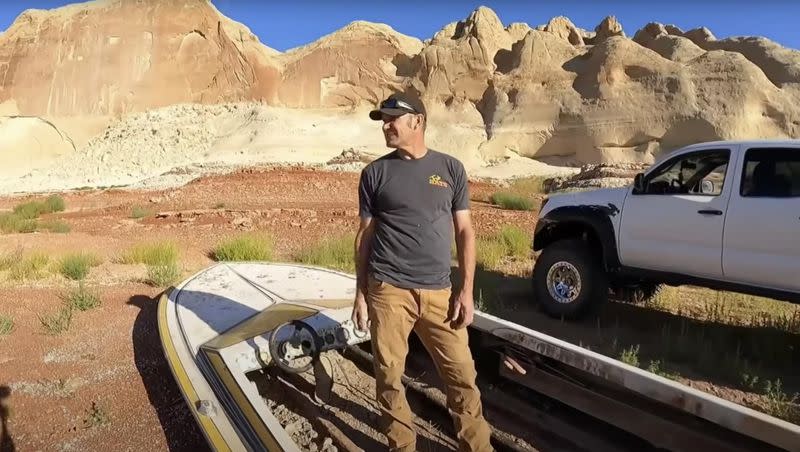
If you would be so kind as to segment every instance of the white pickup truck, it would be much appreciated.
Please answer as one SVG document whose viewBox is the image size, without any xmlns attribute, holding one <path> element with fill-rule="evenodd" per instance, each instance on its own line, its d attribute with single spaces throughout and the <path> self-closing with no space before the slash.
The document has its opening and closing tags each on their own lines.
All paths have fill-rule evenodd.
<svg viewBox="0 0 800 452">
<path fill-rule="evenodd" d="M 653 296 L 660 285 L 692 285 L 763 296 L 800 303 L 800 140 L 764 140 L 760 141 L 724 141 L 695 144 L 676 150 L 661 158 L 647 172 L 637 174 L 632 185 L 628 187 L 551 195 L 543 201 L 533 240 L 533 250 L 539 254 L 533 269 L 533 287 L 536 300 L 550 316 L 574 319 L 592 311 L 609 298 L 638 302 Z"/>
</svg>

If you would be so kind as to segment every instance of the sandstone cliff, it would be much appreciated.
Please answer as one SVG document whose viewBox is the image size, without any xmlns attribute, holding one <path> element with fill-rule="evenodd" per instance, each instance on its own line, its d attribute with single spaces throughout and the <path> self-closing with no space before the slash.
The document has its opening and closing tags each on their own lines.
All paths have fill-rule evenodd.
<svg viewBox="0 0 800 452">
<path fill-rule="evenodd" d="M 630 39 L 614 16 L 603 19 L 592 36 L 576 28 L 566 17 L 555 18 L 546 25 L 527 32 L 522 39 L 512 38 L 492 10 L 480 7 L 464 21 L 444 28 L 422 50 L 416 59 L 416 73 L 406 85 L 421 94 L 428 102 L 436 120 L 454 122 L 484 162 L 516 155 L 572 164 L 618 161 L 650 162 L 660 153 L 691 142 L 721 139 L 800 137 L 800 53 L 760 37 L 717 40 L 707 28 L 684 32 L 673 25 L 649 24 Z M 452 132 L 456 126 L 446 126 Z"/>
<path fill-rule="evenodd" d="M 0 37 L 0 104 L 13 99 L 21 114 L 58 116 L 79 115 L 115 115 L 184 102 L 215 103 L 244 99 L 275 100 L 280 69 L 273 61 L 276 52 L 262 45 L 247 28 L 224 17 L 207 0 L 164 0 L 141 2 L 122 0 L 97 0 L 48 11 L 27 9 Z"/>
<path fill-rule="evenodd" d="M 391 91 L 400 87 L 411 58 L 421 50 L 423 44 L 420 40 L 396 32 L 387 25 L 356 21 L 342 29 L 319 39 L 313 43 L 289 51 L 277 58 L 283 70 L 277 100 L 280 105 L 292 107 L 324 107 L 353 106 L 365 102 L 374 105 L 388 95 Z"/>
<path fill-rule="evenodd" d="M 559 165 L 610 162 L 650 162 L 660 153 L 691 142 L 720 139 L 800 137 L 800 52 L 760 37 L 718 39 L 706 27 L 685 31 L 675 26 L 654 22 L 630 34 L 614 16 L 603 18 L 591 32 L 579 28 L 563 16 L 533 28 L 523 23 L 504 24 L 493 10 L 481 6 L 423 41 L 396 31 L 389 25 L 356 21 L 309 44 L 282 53 L 265 46 L 245 26 L 226 18 L 208 0 L 97 0 L 47 11 L 27 10 L 0 37 L 0 115 L 38 118 L 3 122 L 3 128 L 45 134 L 54 154 L 105 155 L 107 151 L 87 153 L 83 148 L 90 136 L 75 125 L 85 121 L 96 131 L 99 121 L 131 115 L 137 120 L 168 121 L 164 114 L 137 115 L 158 108 L 184 103 L 220 104 L 256 102 L 271 108 L 269 115 L 287 115 L 302 124 L 290 130 L 310 130 L 300 112 L 332 108 L 341 124 L 325 123 L 344 134 L 340 141 L 331 135 L 315 147 L 314 161 L 330 159 L 350 147 L 379 146 L 379 131 L 364 112 L 393 90 L 413 91 L 426 101 L 430 114 L 429 134 L 431 146 L 455 154 L 473 169 L 526 164 L 531 158 Z M 210 145 L 187 147 L 180 155 L 221 146 L 228 152 L 265 154 L 265 146 L 276 149 L 289 128 L 262 130 L 247 116 L 234 115 L 237 129 L 249 132 L 231 137 L 210 134 Z M 16 132 L 0 144 L 0 154 L 15 148 L 31 153 L 36 140 Z M 109 131 L 91 141 L 93 149 L 138 149 L 139 144 L 114 145 Z M 159 134 L 159 149 L 170 145 L 169 136 Z M 70 141 L 52 135 L 56 129 Z"/>
</svg>

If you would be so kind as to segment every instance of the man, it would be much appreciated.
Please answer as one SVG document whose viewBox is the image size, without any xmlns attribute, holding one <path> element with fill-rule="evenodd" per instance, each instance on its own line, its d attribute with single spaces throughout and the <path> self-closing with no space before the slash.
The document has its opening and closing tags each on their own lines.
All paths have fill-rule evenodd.
<svg viewBox="0 0 800 452">
<path fill-rule="evenodd" d="M 371 119 L 383 121 L 383 131 L 387 146 L 396 149 L 372 162 L 362 171 L 359 186 L 360 226 L 355 240 L 357 287 L 352 319 L 360 330 L 370 329 L 377 388 L 377 401 L 380 408 L 384 432 L 392 451 L 416 451 L 416 435 L 411 413 L 401 381 L 408 349 L 408 339 L 412 330 L 416 332 L 430 355 L 446 388 L 447 404 L 452 415 L 459 442 L 459 451 L 492 451 L 490 443 L 491 430 L 483 416 L 480 394 L 475 382 L 476 372 L 468 344 L 467 327 L 473 320 L 473 283 L 475 264 L 475 239 L 471 221 L 466 173 L 462 164 L 452 156 L 426 148 L 424 136 L 427 118 L 425 107 L 420 100 L 403 94 L 395 94 L 382 102 L 380 108 L 369 113 Z M 450 263 L 454 226 L 461 280 L 460 290 L 453 294 L 450 279 Z"/>
</svg>

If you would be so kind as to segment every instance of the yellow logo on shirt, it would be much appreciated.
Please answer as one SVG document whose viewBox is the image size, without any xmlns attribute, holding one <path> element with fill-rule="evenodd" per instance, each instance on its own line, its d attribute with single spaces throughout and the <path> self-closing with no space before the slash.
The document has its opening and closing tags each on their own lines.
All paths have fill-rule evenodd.
<svg viewBox="0 0 800 452">
<path fill-rule="evenodd" d="M 434 174 L 429 177 L 429 184 L 441 187 L 448 187 L 448 186 L 447 182 L 443 181 L 439 175 Z"/>
</svg>

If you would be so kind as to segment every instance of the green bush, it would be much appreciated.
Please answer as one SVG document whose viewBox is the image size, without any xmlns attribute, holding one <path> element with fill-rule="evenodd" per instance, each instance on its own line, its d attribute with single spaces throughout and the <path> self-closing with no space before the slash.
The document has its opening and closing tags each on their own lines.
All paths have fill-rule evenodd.
<svg viewBox="0 0 800 452">
<path fill-rule="evenodd" d="M 535 194 L 541 194 L 545 193 L 544 186 L 544 181 L 549 177 L 545 176 L 533 176 L 529 177 L 514 180 L 511 184 L 510 189 L 512 192 L 527 196 Z"/>
<path fill-rule="evenodd" d="M 526 257 L 530 251 L 531 247 L 531 238 L 529 233 L 517 227 L 511 226 L 504 226 L 499 233 L 499 237 L 503 244 L 506 255 L 514 257 Z"/>
<path fill-rule="evenodd" d="M 77 287 L 79 288 L 74 289 L 68 293 L 65 299 L 67 305 L 72 309 L 76 309 L 80 311 L 85 311 L 100 306 L 101 302 L 100 298 L 98 296 L 87 289 L 81 281 Z"/>
<path fill-rule="evenodd" d="M 30 201 L 16 205 L 13 209 L 13 212 L 8 212 L 0 214 L 0 230 L 4 233 L 28 233 L 35 232 L 39 226 L 37 220 L 42 214 L 64 211 L 65 207 L 65 203 L 62 197 L 58 195 L 51 195 L 43 201 Z M 64 231 L 64 225 L 57 222 L 49 222 L 42 226 L 55 232 L 68 232 L 68 225 L 66 231 Z"/>
<path fill-rule="evenodd" d="M 485 268 L 495 269 L 507 258 L 524 258 L 528 256 L 530 251 L 531 239 L 528 233 L 518 227 L 512 226 L 504 226 L 501 230 L 491 236 L 478 238 L 476 245 L 476 261 Z"/>
<path fill-rule="evenodd" d="M 59 272 L 66 278 L 74 280 L 83 280 L 88 274 L 91 268 L 99 264 L 99 260 L 96 256 L 86 253 L 69 254 L 62 258 L 59 265 Z"/>
<path fill-rule="evenodd" d="M 47 271 L 47 267 L 50 262 L 50 258 L 46 254 L 38 253 L 33 253 L 29 255 L 21 258 L 11 264 L 9 274 L 10 278 L 14 280 L 39 279 L 45 276 Z"/>
<path fill-rule="evenodd" d="M 65 303 L 56 313 L 48 315 L 40 316 L 39 317 L 41 323 L 46 332 L 52 335 L 59 334 L 68 330 L 71 324 L 72 317 L 73 313 L 71 304 Z"/>
<path fill-rule="evenodd" d="M 37 219 L 25 218 L 17 213 L 4 213 L 0 215 L 0 229 L 4 233 L 27 233 L 34 232 L 37 228 Z"/>
<path fill-rule="evenodd" d="M 135 245 L 129 248 L 127 252 L 121 257 L 121 262 L 125 264 L 166 265 L 176 262 L 178 257 L 178 251 L 177 247 L 174 243 L 167 241 L 162 242 L 158 242 Z"/>
<path fill-rule="evenodd" d="M 39 217 L 42 213 L 47 213 L 49 209 L 47 205 L 41 202 L 35 201 L 32 201 L 24 203 L 15 206 L 13 210 L 14 214 L 23 219 L 34 219 Z"/>
<path fill-rule="evenodd" d="M 14 325 L 13 319 L 11 317 L 0 315 L 0 336 L 9 334 L 13 331 Z"/>
<path fill-rule="evenodd" d="M 135 219 L 139 219 L 153 215 L 152 214 L 152 212 L 148 209 L 144 208 L 140 206 L 136 206 L 132 208 L 131 217 L 131 218 Z"/>
<path fill-rule="evenodd" d="M 61 196 L 57 195 L 51 195 L 46 199 L 44 203 L 46 208 L 46 213 L 51 213 L 60 212 L 65 210 L 65 201 Z"/>
<path fill-rule="evenodd" d="M 273 247 L 271 239 L 269 237 L 252 234 L 245 234 L 237 237 L 226 240 L 219 244 L 212 252 L 213 259 L 217 261 L 267 261 L 272 259 L 273 255 Z"/>
<path fill-rule="evenodd" d="M 148 265 L 147 268 L 147 277 L 148 283 L 154 286 L 159 287 L 167 286 L 175 282 L 180 277 L 180 271 L 176 262 L 171 262 L 166 264 Z"/>
<path fill-rule="evenodd" d="M 342 236 L 324 239 L 317 244 L 305 248 L 298 253 L 295 258 L 299 262 L 308 265 L 323 267 L 352 273 L 355 272 L 354 249 L 355 235 Z"/>
<path fill-rule="evenodd" d="M 51 232 L 56 233 L 66 233 L 70 232 L 71 228 L 68 223 L 58 220 L 51 220 L 40 223 L 40 227 Z"/>
<path fill-rule="evenodd" d="M 499 192 L 492 195 L 491 200 L 492 204 L 496 205 L 504 209 L 513 210 L 523 210 L 528 211 L 533 210 L 534 206 L 532 200 L 526 197 L 510 193 L 503 192 Z"/>
</svg>

